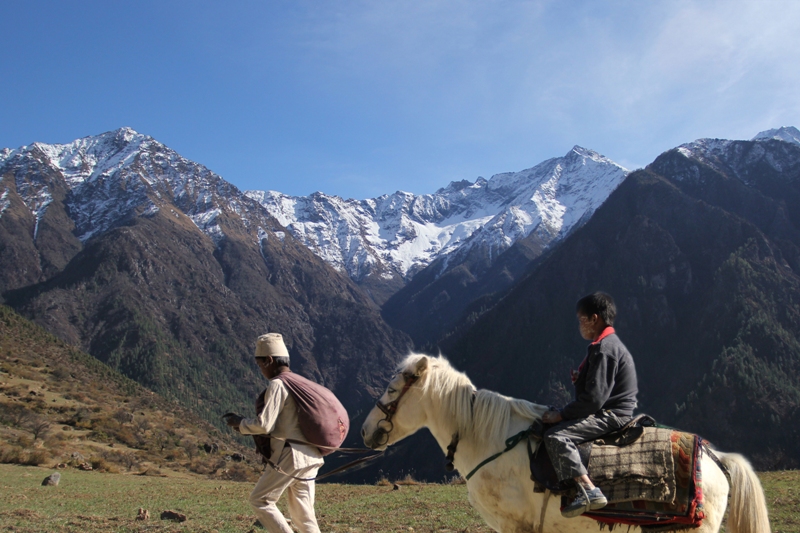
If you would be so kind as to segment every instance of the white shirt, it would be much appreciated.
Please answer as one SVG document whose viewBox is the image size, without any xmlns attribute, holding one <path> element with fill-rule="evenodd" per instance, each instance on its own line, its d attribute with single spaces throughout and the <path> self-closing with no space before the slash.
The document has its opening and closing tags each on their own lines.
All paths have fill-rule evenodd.
<svg viewBox="0 0 800 533">
<path fill-rule="evenodd" d="M 295 400 L 280 380 L 274 379 L 268 381 L 264 398 L 265 406 L 261 413 L 255 418 L 242 420 L 239 425 L 240 433 L 245 435 L 260 434 L 266 434 L 274 438 L 269 442 L 272 454 L 270 460 L 277 464 L 285 442 L 276 438 L 303 440 L 307 440 L 300 430 L 297 407 Z M 317 465 L 322 465 L 324 462 L 318 448 L 309 445 L 291 444 L 295 467 L 300 468 Z"/>
</svg>

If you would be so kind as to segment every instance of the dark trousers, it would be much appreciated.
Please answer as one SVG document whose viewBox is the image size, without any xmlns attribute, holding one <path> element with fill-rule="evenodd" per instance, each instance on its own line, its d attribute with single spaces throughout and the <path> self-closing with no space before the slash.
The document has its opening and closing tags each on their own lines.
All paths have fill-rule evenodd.
<svg viewBox="0 0 800 533">
<path fill-rule="evenodd" d="M 580 459 L 576 445 L 589 441 L 618 429 L 630 420 L 631 416 L 618 416 L 610 411 L 603 411 L 598 415 L 591 415 L 585 418 L 569 420 L 565 420 L 548 429 L 544 434 L 544 444 L 560 481 L 576 478 L 588 474 Z"/>
</svg>

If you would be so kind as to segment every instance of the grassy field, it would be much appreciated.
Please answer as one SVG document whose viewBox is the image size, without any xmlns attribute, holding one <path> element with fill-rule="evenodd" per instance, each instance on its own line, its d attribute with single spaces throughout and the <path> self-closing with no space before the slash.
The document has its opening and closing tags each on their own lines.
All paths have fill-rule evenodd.
<svg viewBox="0 0 800 533">
<path fill-rule="evenodd" d="M 35 467 L 0 465 L 0 530 L 22 532 L 227 532 L 265 531 L 253 526 L 255 519 L 246 501 L 253 483 L 174 477 L 168 478 L 84 472 L 72 469 L 63 470 L 59 487 L 43 487 L 40 482 L 54 470 Z M 490 532 L 467 502 L 466 486 L 460 485 L 401 485 L 398 491 L 391 486 L 318 484 L 316 510 L 321 529 L 326 532 L 410 532 L 462 532 L 477 533 Z M 158 518 L 163 510 L 172 510 L 187 515 L 188 521 L 181 523 L 163 521 Z M 139 507 L 149 510 L 151 517 L 149 521 L 135 521 Z M 279 504 L 286 515 L 283 499 Z"/>
<path fill-rule="evenodd" d="M 245 501 L 253 484 L 182 477 L 165 478 L 64 470 L 59 487 L 43 487 L 40 482 L 54 470 L 0 464 L 0 530 L 19 532 L 232 532 L 264 531 L 254 525 L 254 517 Z M 398 491 L 391 486 L 319 484 L 317 490 L 317 515 L 323 532 L 443 532 L 483 533 L 491 531 L 468 504 L 465 485 L 403 484 Z M 773 533 L 800 533 L 800 471 L 764 473 L 762 477 L 770 510 Z M 159 520 L 163 510 L 172 510 L 185 514 L 189 519 L 182 523 Z M 149 510 L 151 517 L 147 522 L 134 520 L 140 507 Z"/>
<path fill-rule="evenodd" d="M 764 488 L 770 513 L 770 521 L 773 533 L 800 533 L 800 471 L 780 471 L 759 474 Z"/>
</svg>

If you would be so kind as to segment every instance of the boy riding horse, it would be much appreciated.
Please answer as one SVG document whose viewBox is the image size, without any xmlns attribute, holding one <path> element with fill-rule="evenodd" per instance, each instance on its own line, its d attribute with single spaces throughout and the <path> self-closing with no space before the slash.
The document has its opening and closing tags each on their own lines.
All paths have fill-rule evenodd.
<svg viewBox="0 0 800 533">
<path fill-rule="evenodd" d="M 615 303 L 610 295 L 601 292 L 597 292 L 580 299 L 577 304 L 577 315 L 581 337 L 591 342 L 586 356 L 577 371 L 573 371 L 572 378 L 576 391 L 576 399 L 559 411 L 551 410 L 544 413 L 542 420 L 547 424 L 556 424 L 544 433 L 544 443 L 560 481 L 574 479 L 579 489 L 576 498 L 561 511 L 564 517 L 576 517 L 587 511 L 599 509 L 607 505 L 607 500 L 600 489 L 594 486 L 580 458 L 577 445 L 618 429 L 631 419 L 637 404 L 638 387 L 635 366 L 630 353 L 617 336 L 613 327 L 616 311 Z"/>
</svg>

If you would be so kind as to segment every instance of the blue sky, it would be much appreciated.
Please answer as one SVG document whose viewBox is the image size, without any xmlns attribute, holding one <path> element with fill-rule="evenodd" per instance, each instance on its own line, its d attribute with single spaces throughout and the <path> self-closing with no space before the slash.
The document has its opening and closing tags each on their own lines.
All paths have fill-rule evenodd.
<svg viewBox="0 0 800 533">
<path fill-rule="evenodd" d="M 0 147 L 14 148 L 34 142 L 62 143 L 126 126 L 151 136 L 244 189 L 272 189 L 300 196 L 319 190 L 344 197 L 365 198 L 400 190 L 428 194 L 452 181 L 526 169 L 548 158 L 563 155 L 575 144 L 591 148 L 632 169 L 645 165 L 666 149 L 702 137 L 745 139 L 772 127 L 800 125 L 800 1 L 527 1 L 252 1 L 31 2 L 4 2 L 0 63 Z"/>
</svg>

